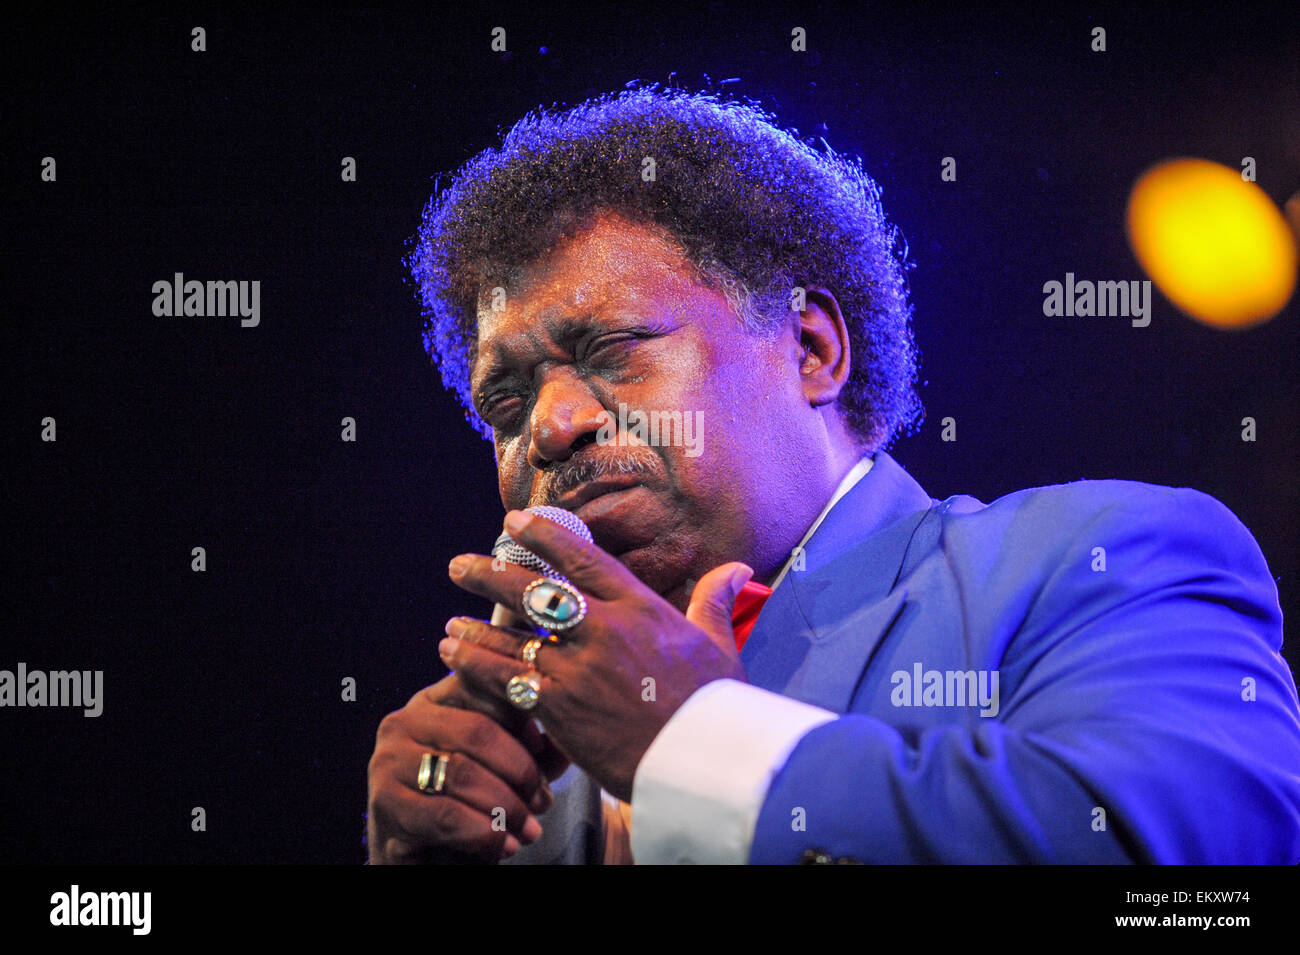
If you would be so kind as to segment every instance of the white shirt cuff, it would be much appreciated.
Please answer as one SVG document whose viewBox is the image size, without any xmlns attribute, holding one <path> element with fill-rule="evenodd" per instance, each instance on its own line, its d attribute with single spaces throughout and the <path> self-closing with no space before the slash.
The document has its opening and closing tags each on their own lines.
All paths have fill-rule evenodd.
<svg viewBox="0 0 1300 955">
<path fill-rule="evenodd" d="M 631 853 L 638 864 L 743 864 L 748 861 L 758 816 L 771 783 L 800 739 L 814 728 L 837 718 L 837 714 L 735 680 L 715 680 L 696 691 L 669 720 L 643 756 L 633 780 Z"/>
</svg>

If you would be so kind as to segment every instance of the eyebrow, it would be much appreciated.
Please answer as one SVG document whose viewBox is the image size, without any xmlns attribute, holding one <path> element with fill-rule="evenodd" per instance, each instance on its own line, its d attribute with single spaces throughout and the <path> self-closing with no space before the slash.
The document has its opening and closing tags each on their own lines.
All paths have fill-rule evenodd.
<svg viewBox="0 0 1300 955">
<path fill-rule="evenodd" d="M 544 311 L 531 329 L 545 328 L 544 336 L 563 348 L 571 348 L 575 342 L 600 324 L 594 314 L 566 315 L 548 319 Z M 492 354 L 480 383 L 474 390 L 473 397 L 477 410 L 481 415 L 481 401 L 491 387 L 515 375 L 506 358 L 505 346 L 499 341 L 493 343 Z"/>
</svg>

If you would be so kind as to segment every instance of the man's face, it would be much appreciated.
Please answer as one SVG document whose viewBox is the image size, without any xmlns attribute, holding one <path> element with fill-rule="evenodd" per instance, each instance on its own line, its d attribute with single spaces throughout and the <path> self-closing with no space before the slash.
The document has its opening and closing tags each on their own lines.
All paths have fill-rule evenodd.
<svg viewBox="0 0 1300 955">
<path fill-rule="evenodd" d="M 501 498 L 507 509 L 548 503 L 571 509 L 589 525 L 597 544 L 620 560 L 650 587 L 683 609 L 696 579 L 712 567 L 731 560 L 745 560 L 760 573 L 780 563 L 807 523 L 798 484 L 800 458 L 816 451 L 805 437 L 816 417 L 800 387 L 797 321 L 773 335 L 754 336 L 743 330 L 724 295 L 696 283 L 685 258 L 654 231 L 610 215 L 537 261 L 495 312 L 485 296 L 478 315 L 479 349 L 471 380 L 475 404 L 494 432 Z M 620 404 L 633 425 L 636 411 L 674 422 L 662 429 L 657 443 L 619 428 Z"/>
</svg>

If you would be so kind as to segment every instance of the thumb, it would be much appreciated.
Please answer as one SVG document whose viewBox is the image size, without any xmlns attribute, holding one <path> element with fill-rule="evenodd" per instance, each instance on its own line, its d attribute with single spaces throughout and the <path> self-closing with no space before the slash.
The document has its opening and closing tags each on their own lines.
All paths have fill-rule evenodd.
<svg viewBox="0 0 1300 955">
<path fill-rule="evenodd" d="M 715 643 L 732 655 L 736 654 L 732 617 L 735 600 L 744 585 L 753 576 L 753 569 L 741 562 L 731 562 L 712 569 L 697 582 L 685 615 L 687 619 L 705 631 Z"/>
</svg>

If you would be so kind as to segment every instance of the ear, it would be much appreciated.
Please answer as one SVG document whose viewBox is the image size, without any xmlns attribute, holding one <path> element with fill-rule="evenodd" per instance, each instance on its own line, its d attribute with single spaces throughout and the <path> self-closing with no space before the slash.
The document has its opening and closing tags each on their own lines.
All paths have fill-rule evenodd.
<svg viewBox="0 0 1300 955">
<path fill-rule="evenodd" d="M 811 284 L 806 290 L 805 308 L 799 315 L 800 371 L 805 396 L 812 407 L 820 407 L 836 401 L 848 378 L 851 366 L 851 355 L 848 331 L 835 296 L 826 288 Z"/>
</svg>

